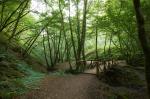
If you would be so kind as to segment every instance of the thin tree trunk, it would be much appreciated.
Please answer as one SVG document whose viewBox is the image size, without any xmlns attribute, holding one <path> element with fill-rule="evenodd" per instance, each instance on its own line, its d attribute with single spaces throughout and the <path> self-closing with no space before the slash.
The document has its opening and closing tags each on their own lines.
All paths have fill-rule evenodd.
<svg viewBox="0 0 150 99">
<path fill-rule="evenodd" d="M 98 60 L 98 56 L 99 58 L 98 53 L 98 49 L 97 44 L 98 46 L 97 42 L 98 44 L 98 37 L 97 24 L 96 25 L 96 29 L 95 34 L 96 32 L 95 44 L 96 48 L 95 46 L 96 58 L 96 73 L 98 77 L 99 75 L 99 63 L 97 62 Z"/>
<path fill-rule="evenodd" d="M 20 10 L 20 7 L 24 4 L 26 0 L 25 0 L 23 1 L 22 1 L 16 9 L 9 15 L 8 16 L 4 21 L 2 25 L 1 23 L 0 34 L 4 29 L 5 28 L 9 25 L 8 23 L 12 17 L 18 10 L 19 8 Z"/>
<path fill-rule="evenodd" d="M 23 8 L 19 11 L 19 15 L 18 15 L 14 28 L 13 28 L 11 36 L 9 37 L 9 41 L 11 41 L 11 39 L 15 36 L 17 29 L 18 25 L 22 15 L 29 3 L 29 0 L 27 0 Z"/>
<path fill-rule="evenodd" d="M 104 67 L 104 71 L 106 71 L 106 51 L 107 39 L 107 35 L 106 33 L 105 39 L 104 52 L 104 57 L 105 55 L 103 63 Z"/>
<path fill-rule="evenodd" d="M 70 57 L 69 52 L 70 54 L 69 47 L 69 46 L 66 33 L 64 25 L 64 18 L 63 11 L 61 7 L 61 1 L 59 0 L 59 8 L 61 16 L 61 23 L 62 31 L 64 35 L 66 46 L 67 51 L 66 49 L 67 53 L 67 61 L 70 61 Z M 71 64 L 70 66 L 71 68 L 69 69 L 72 69 Z"/>
<path fill-rule="evenodd" d="M 77 42 L 78 40 L 77 47 L 78 45 L 77 50 L 77 61 L 79 61 L 81 57 L 80 52 L 81 46 L 80 42 L 81 44 L 81 39 L 80 26 L 80 21 L 79 16 L 80 18 L 79 13 L 79 0 L 77 0 L 76 3 L 76 14 L 77 18 L 76 16 L 77 24 L 77 35 L 76 33 L 77 37 Z M 80 65 L 78 63 L 75 64 Z M 77 67 L 78 67 L 78 66 L 77 65 Z"/>
<path fill-rule="evenodd" d="M 81 37 L 80 44 L 78 46 L 78 54 L 77 52 L 78 56 L 78 61 L 81 57 L 82 54 L 82 59 L 85 60 L 85 53 L 84 47 L 86 46 L 84 46 L 85 44 L 86 29 L 86 22 L 87 8 L 87 4 L 88 0 L 84 0 L 84 4 L 83 13 L 82 28 Z M 77 65 L 76 70 L 79 70 L 80 64 L 78 64 L 78 67 Z M 85 67 L 86 63 L 84 60 L 84 62 L 83 66 L 84 65 Z"/>
<path fill-rule="evenodd" d="M 77 58 L 75 45 L 73 34 L 72 23 L 71 22 L 70 9 L 70 0 L 69 1 L 69 24 L 70 28 L 71 38 L 73 49 L 75 60 L 77 63 Z"/>
<path fill-rule="evenodd" d="M 43 43 L 44 53 L 45 59 L 47 66 L 48 69 L 49 67 L 49 65 L 46 52 L 46 47 L 44 41 L 45 43 L 45 38 L 43 34 Z"/>
<path fill-rule="evenodd" d="M 51 67 L 55 66 L 54 65 L 52 57 L 52 50 L 50 40 L 48 30 L 47 32 L 47 38 L 49 51 L 49 56 L 51 63 Z"/>
<path fill-rule="evenodd" d="M 81 45 L 82 43 L 81 47 L 82 45 L 81 51 L 84 51 L 82 52 L 83 56 L 83 60 L 85 60 L 85 54 L 84 49 L 85 45 L 84 47 L 85 43 L 85 39 L 86 33 L 86 22 L 87 8 L 87 1 L 89 0 L 84 0 L 84 5 L 83 14 L 83 18 L 82 27 L 82 31 L 81 35 L 82 33 L 81 38 Z"/>
</svg>

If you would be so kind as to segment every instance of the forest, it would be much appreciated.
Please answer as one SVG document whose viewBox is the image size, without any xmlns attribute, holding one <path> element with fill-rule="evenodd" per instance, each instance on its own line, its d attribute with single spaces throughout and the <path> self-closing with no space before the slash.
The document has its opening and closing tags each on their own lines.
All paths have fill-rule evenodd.
<svg viewBox="0 0 150 99">
<path fill-rule="evenodd" d="M 150 99 L 150 0 L 0 0 L 0 99 Z"/>
</svg>

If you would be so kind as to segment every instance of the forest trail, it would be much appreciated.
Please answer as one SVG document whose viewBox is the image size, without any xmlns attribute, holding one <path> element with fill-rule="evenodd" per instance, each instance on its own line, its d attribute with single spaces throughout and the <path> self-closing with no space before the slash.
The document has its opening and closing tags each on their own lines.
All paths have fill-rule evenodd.
<svg viewBox="0 0 150 99">
<path fill-rule="evenodd" d="M 103 87 L 100 82 L 96 76 L 97 75 L 92 75 L 96 73 L 96 68 L 94 68 L 92 69 L 86 70 L 85 73 L 76 75 L 67 74 L 63 75 L 53 75 L 53 73 L 51 73 L 45 77 L 45 78 L 41 80 L 39 88 L 36 89 L 23 95 L 16 98 L 14 99 L 104 99 L 103 93 L 101 89 Z M 69 63 L 67 62 L 63 63 L 61 63 L 56 66 L 58 69 L 59 70 L 65 70 L 69 68 Z M 120 65 L 124 65 L 127 64 L 123 61 L 120 61 L 119 63 Z"/>
<path fill-rule="evenodd" d="M 99 81 L 96 77 L 96 76 L 88 74 L 81 74 L 77 75 L 73 75 L 59 76 L 50 75 L 44 78 L 41 82 L 39 89 L 34 90 L 28 93 L 17 98 L 18 99 L 103 99 L 103 98 L 100 93 L 99 86 L 100 86 Z"/>
</svg>

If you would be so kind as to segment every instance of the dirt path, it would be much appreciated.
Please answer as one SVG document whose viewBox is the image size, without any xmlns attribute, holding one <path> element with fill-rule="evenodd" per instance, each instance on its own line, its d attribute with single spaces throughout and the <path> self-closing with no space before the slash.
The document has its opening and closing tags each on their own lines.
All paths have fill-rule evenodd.
<svg viewBox="0 0 150 99">
<path fill-rule="evenodd" d="M 94 75 L 88 74 L 78 74 L 80 75 L 76 75 L 58 76 L 51 76 L 51 75 L 44 78 L 41 83 L 40 88 L 28 93 L 24 95 L 19 97 L 18 99 L 103 99 L 103 98 L 100 94 L 99 85 L 99 81 Z"/>
</svg>

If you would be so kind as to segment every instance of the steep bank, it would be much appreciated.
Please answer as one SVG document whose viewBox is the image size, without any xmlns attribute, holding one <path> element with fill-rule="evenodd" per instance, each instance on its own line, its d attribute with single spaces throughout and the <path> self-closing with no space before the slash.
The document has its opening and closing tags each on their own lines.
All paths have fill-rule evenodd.
<svg viewBox="0 0 150 99">
<path fill-rule="evenodd" d="M 33 57 L 29 55 L 25 58 L 22 57 L 20 50 L 22 49 L 20 44 L 16 42 L 10 44 L 5 41 L 7 41 L 6 38 L 2 37 L 4 38 L 0 39 L 0 98 L 5 99 L 10 98 L 13 96 L 24 93 L 25 92 L 36 87 L 37 84 L 33 83 L 38 81 L 44 76 L 47 71 L 46 72 L 46 68 L 40 60 L 37 60 Z"/>
</svg>

